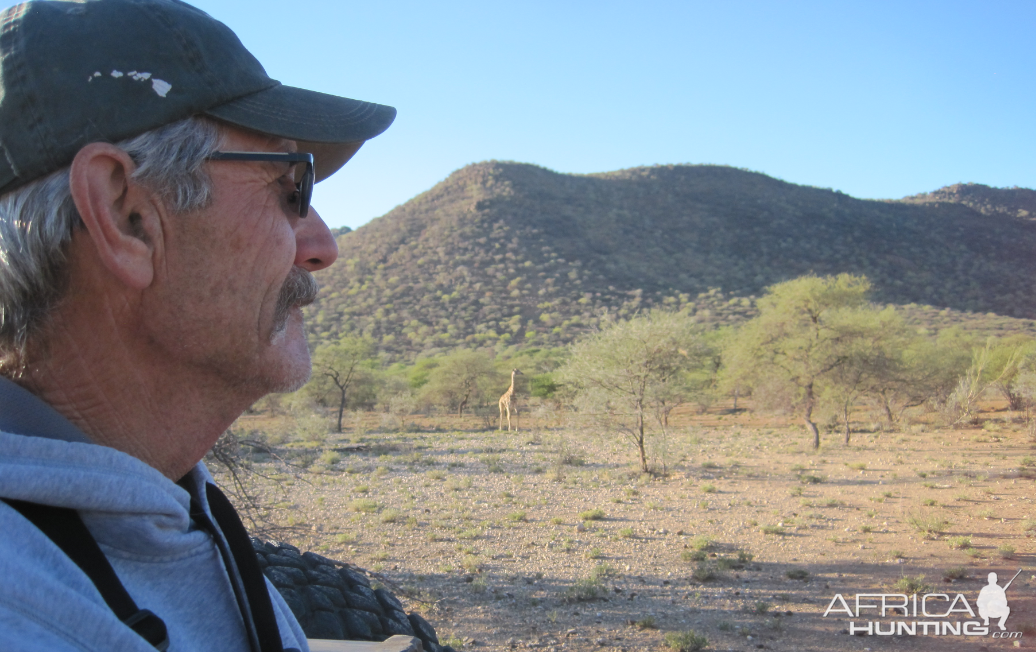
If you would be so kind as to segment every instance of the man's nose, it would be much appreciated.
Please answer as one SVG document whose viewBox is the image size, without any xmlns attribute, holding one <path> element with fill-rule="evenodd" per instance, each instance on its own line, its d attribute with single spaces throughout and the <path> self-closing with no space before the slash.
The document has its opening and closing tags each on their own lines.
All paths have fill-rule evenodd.
<svg viewBox="0 0 1036 652">
<path fill-rule="evenodd" d="M 294 264 L 311 272 L 329 267 L 337 259 L 338 249 L 336 241 L 325 223 L 314 208 L 310 207 L 307 217 L 298 220 L 296 231 L 296 256 Z"/>
</svg>

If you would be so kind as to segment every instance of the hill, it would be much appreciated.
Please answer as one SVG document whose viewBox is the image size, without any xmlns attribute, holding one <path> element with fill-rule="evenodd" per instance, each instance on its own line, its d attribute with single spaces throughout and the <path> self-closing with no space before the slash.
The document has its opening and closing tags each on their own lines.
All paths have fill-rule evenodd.
<svg viewBox="0 0 1036 652">
<path fill-rule="evenodd" d="M 655 304 L 683 307 L 704 321 L 736 321 L 754 313 L 754 297 L 771 284 L 806 274 L 863 273 L 873 281 L 877 301 L 899 304 L 921 304 L 939 309 L 997 314 L 1029 320 L 1036 318 L 1036 224 L 1027 217 L 1030 190 L 958 186 L 899 201 L 859 200 L 838 192 L 788 183 L 757 173 L 720 166 L 660 166 L 589 175 L 561 174 L 523 163 L 487 162 L 465 167 L 428 191 L 353 232 L 339 236 L 340 261 L 320 274 L 321 298 L 309 309 L 311 334 L 319 341 L 343 332 L 367 333 L 389 353 L 404 357 L 459 346 L 539 346 L 563 344 L 608 314 L 626 314 Z"/>
<path fill-rule="evenodd" d="M 984 185 L 969 183 L 948 186 L 930 193 L 925 193 L 904 198 L 901 202 L 918 204 L 949 203 L 963 204 L 985 215 L 996 215 L 1036 221 L 1036 191 L 1024 188 L 993 188 Z"/>
</svg>

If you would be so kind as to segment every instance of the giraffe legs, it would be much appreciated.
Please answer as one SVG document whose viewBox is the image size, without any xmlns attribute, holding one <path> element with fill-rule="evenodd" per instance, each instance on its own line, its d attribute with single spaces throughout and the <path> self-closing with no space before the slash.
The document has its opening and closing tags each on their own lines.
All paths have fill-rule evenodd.
<svg viewBox="0 0 1036 652">
<path fill-rule="evenodd" d="M 519 429 L 518 414 L 518 407 L 517 402 L 510 397 L 509 393 L 500 398 L 499 405 L 499 417 L 498 430 L 503 430 L 503 424 L 505 413 L 507 421 L 507 429 L 510 433 L 512 429 L 511 424 L 511 419 L 512 409 L 515 417 L 514 430 L 516 433 Z"/>
<path fill-rule="evenodd" d="M 511 417 L 513 411 L 515 419 L 513 431 L 517 432 L 519 428 L 518 413 L 518 408 L 502 401 L 499 405 L 499 417 L 498 430 L 503 430 L 503 424 L 506 414 L 507 428 L 509 432 L 512 430 Z"/>
</svg>

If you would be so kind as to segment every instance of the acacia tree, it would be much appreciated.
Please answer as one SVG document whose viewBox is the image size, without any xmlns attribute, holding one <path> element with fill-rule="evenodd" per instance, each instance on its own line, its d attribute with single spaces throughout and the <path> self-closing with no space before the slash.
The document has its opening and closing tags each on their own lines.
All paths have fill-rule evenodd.
<svg viewBox="0 0 1036 652">
<path fill-rule="evenodd" d="M 872 381 L 871 393 L 877 400 L 883 410 L 887 426 L 891 430 L 897 426 L 900 416 L 906 409 L 927 403 L 944 404 L 957 386 L 959 377 L 966 371 L 970 362 L 974 339 L 956 327 L 941 331 L 936 337 L 910 336 L 898 340 L 900 344 L 885 360 L 886 365 Z"/>
<path fill-rule="evenodd" d="M 470 404 L 482 402 L 488 391 L 489 386 L 497 377 L 491 357 L 485 352 L 459 349 L 437 360 L 439 364 L 430 370 L 427 381 L 421 388 L 421 397 L 424 401 L 445 407 L 450 410 L 456 410 L 459 416 L 463 416 L 465 410 Z"/>
<path fill-rule="evenodd" d="M 946 402 L 946 408 L 955 426 L 972 417 L 978 400 L 988 387 L 1004 388 L 1003 392 L 1010 396 L 1009 389 L 1019 370 L 1019 366 L 1024 357 L 1024 345 L 1011 345 L 1005 346 L 997 342 L 996 338 L 989 337 L 983 347 L 972 348 L 971 364 L 960 377 L 955 389 Z M 1011 408 L 1014 409 L 1015 402 L 1011 400 Z"/>
<path fill-rule="evenodd" d="M 568 361 L 556 372 L 556 376 L 574 396 L 577 405 L 614 427 L 636 447 L 642 472 L 649 472 L 646 442 L 650 429 L 649 418 L 654 415 L 663 434 L 668 426 L 668 414 L 688 395 L 688 374 L 710 363 L 709 351 L 698 327 L 684 315 L 668 312 L 655 311 L 624 321 L 613 322 L 573 343 Z"/>
<path fill-rule="evenodd" d="M 319 402 L 337 406 L 336 432 L 342 432 L 342 424 L 344 409 L 351 404 L 355 405 L 369 400 L 373 397 L 375 389 L 375 370 L 377 365 L 374 342 L 370 339 L 350 336 L 343 336 L 336 342 L 318 347 L 313 356 L 313 373 L 311 381 L 306 387 L 307 392 Z"/>
<path fill-rule="evenodd" d="M 1036 348 L 1036 344 L 1031 337 L 1022 333 L 996 340 L 991 344 L 988 363 L 984 374 L 985 378 L 995 390 L 1001 394 L 1009 403 L 1009 409 L 1017 411 L 1025 408 L 1025 400 L 1022 395 L 1014 391 L 1014 381 L 1021 369 L 1022 360 L 1030 359 Z"/>
<path fill-rule="evenodd" d="M 823 382 L 853 360 L 854 344 L 866 334 L 866 325 L 860 321 L 861 309 L 865 309 L 870 283 L 865 277 L 842 274 L 835 277 L 806 276 L 771 286 L 757 304 L 760 313 L 730 337 L 724 350 L 726 385 L 756 386 L 761 383 L 774 383 L 788 390 L 809 434 L 815 449 L 820 445 L 819 431 L 813 419 Z"/>
<path fill-rule="evenodd" d="M 1036 444 L 1036 424 L 1033 417 L 1033 410 L 1036 405 L 1036 351 L 1029 351 L 1018 363 L 1019 371 L 1011 382 L 1011 390 L 1013 394 L 1019 397 L 1019 401 L 1026 414 L 1030 439 Z"/>
<path fill-rule="evenodd" d="M 883 310 L 860 307 L 843 316 L 852 318 L 854 337 L 844 343 L 845 362 L 835 367 L 821 378 L 822 393 L 835 409 L 842 424 L 845 444 L 849 445 L 851 437 L 851 418 L 858 401 L 865 396 L 876 396 L 901 377 L 906 377 L 904 352 L 917 336 L 906 327 L 901 318 L 891 306 Z"/>
</svg>

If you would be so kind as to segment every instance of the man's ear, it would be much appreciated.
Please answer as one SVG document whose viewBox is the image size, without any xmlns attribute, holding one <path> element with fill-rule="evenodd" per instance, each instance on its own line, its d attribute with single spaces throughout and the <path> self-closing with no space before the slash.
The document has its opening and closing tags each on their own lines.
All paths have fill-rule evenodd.
<svg viewBox="0 0 1036 652">
<path fill-rule="evenodd" d="M 139 291 L 149 286 L 154 278 L 154 246 L 161 239 L 160 220 L 153 193 L 129 178 L 136 167 L 130 156 L 124 151 L 108 143 L 92 143 L 83 147 L 74 158 L 70 171 L 70 187 L 73 200 L 101 262 L 122 283 Z"/>
</svg>

